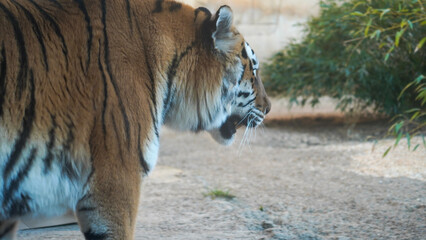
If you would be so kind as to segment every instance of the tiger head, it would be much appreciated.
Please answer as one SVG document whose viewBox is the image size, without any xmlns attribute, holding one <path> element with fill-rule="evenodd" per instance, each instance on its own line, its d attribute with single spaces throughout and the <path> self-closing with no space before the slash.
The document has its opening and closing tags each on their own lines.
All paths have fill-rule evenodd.
<svg viewBox="0 0 426 240">
<path fill-rule="evenodd" d="M 195 40 L 191 40 L 192 44 L 184 50 L 185 57 L 175 58 L 180 59 L 187 64 L 181 64 L 179 81 L 175 97 L 169 97 L 173 100 L 167 111 L 165 122 L 170 127 L 181 130 L 191 130 L 197 132 L 206 129 L 218 143 L 228 145 L 233 142 L 237 128 L 243 126 L 254 128 L 261 124 L 266 114 L 270 111 L 271 105 L 264 88 L 259 73 L 259 63 L 252 49 L 233 25 L 233 12 L 228 6 L 223 6 L 213 15 L 205 8 L 199 8 L 195 10 L 195 20 L 193 20 L 194 12 L 187 17 L 193 21 L 195 28 Z M 189 31 L 186 35 L 192 35 Z M 180 31 L 185 32 L 181 27 Z"/>
<path fill-rule="evenodd" d="M 253 50 L 250 46 L 232 24 L 233 18 L 232 10 L 227 6 L 222 6 L 217 12 L 214 18 L 216 24 L 216 28 L 212 35 L 214 47 L 223 64 L 222 89 L 222 98 L 226 114 L 218 128 L 208 131 L 214 139 L 221 144 L 228 145 L 234 141 L 236 129 L 242 126 L 250 128 L 255 128 L 260 125 L 271 108 L 271 104 L 266 93 L 260 77 L 259 62 Z"/>
</svg>

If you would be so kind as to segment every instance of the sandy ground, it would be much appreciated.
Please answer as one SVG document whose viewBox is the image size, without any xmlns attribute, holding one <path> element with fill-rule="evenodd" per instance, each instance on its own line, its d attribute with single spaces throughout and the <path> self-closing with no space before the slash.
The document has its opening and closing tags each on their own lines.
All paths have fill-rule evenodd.
<svg viewBox="0 0 426 240">
<path fill-rule="evenodd" d="M 386 130 L 384 121 L 365 122 L 354 126 L 344 119 L 321 108 L 309 116 L 286 118 L 278 118 L 279 111 L 273 111 L 267 125 L 250 134 L 250 141 L 242 144 L 244 132 L 240 131 L 236 143 L 230 147 L 224 147 L 217 144 L 206 134 L 179 133 L 165 128 L 162 132 L 159 164 L 150 177 L 144 183 L 136 229 L 135 239 L 314 239 L 426 239 L 426 148 L 420 147 L 414 152 L 408 151 L 406 144 L 402 143 L 385 158 L 381 157 L 386 148 L 393 144 L 393 140 L 380 140 L 373 150 L 373 143 L 365 141 L 367 137 L 383 134 Z M 83 239 L 76 225 L 19 231 L 19 239 Z M 205 196 L 213 190 L 224 190 L 236 196 L 230 200 Z M 411 144 L 421 143 L 421 139 L 417 138 Z M 279 105 L 280 101 L 274 101 L 274 105 Z"/>
</svg>

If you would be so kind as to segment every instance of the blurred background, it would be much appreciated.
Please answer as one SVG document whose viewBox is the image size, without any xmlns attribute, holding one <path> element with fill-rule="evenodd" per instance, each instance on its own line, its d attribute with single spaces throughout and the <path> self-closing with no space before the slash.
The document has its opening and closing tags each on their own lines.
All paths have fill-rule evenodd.
<svg viewBox="0 0 426 240">
<path fill-rule="evenodd" d="M 272 57 L 272 55 L 283 48 L 290 40 L 301 36 L 301 27 L 294 24 L 305 22 L 308 17 L 318 13 L 319 7 L 318 0 L 269 0 L 265 1 L 253 0 L 186 0 L 185 2 L 193 6 L 206 6 L 210 11 L 214 12 L 222 5 L 229 5 L 234 11 L 234 20 L 237 27 L 256 52 L 258 59 L 264 61 Z"/>
</svg>

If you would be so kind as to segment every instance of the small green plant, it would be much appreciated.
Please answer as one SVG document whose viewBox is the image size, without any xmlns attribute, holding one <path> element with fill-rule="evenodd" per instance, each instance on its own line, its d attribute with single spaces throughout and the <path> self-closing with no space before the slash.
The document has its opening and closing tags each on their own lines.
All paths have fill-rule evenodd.
<svg viewBox="0 0 426 240">
<path fill-rule="evenodd" d="M 407 110 L 405 113 L 396 115 L 393 119 L 394 123 L 389 129 L 387 134 L 392 135 L 396 138 L 394 146 L 395 148 L 397 146 L 400 140 L 404 137 L 406 138 L 407 142 L 408 149 L 414 151 L 422 144 L 417 144 L 411 148 L 411 138 L 417 135 L 422 135 L 423 145 L 426 149 L 426 142 L 425 138 L 423 134 L 426 128 L 426 119 L 425 121 L 426 113 L 426 76 L 421 75 L 412 82 L 407 85 L 402 91 L 399 97 L 400 98 L 404 95 L 407 90 L 414 87 L 414 92 L 417 93 L 416 100 L 420 101 L 420 108 L 415 108 Z M 384 157 L 388 154 L 392 147 L 388 147 L 383 156 Z"/>
<path fill-rule="evenodd" d="M 213 199 L 220 198 L 228 200 L 231 200 L 235 198 L 235 196 L 229 193 L 229 191 L 225 190 L 227 191 L 216 189 L 215 189 L 203 195 L 209 197 L 211 197 Z"/>
</svg>

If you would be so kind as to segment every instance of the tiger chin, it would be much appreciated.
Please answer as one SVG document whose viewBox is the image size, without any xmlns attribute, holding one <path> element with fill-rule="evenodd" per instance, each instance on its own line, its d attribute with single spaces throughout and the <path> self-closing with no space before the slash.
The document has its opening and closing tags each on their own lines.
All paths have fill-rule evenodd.
<svg viewBox="0 0 426 240">
<path fill-rule="evenodd" d="M 15 239 L 19 219 L 32 217 L 60 215 L 73 209 L 85 239 L 133 239 L 142 178 L 153 170 L 157 162 L 161 127 L 166 125 L 176 129 L 195 132 L 208 131 L 217 142 L 228 145 L 234 140 L 237 128 L 244 126 L 251 128 L 260 125 L 271 107 L 259 75 L 259 63 L 252 49 L 233 25 L 233 12 L 228 6 L 221 6 L 215 14 L 204 8 L 194 8 L 178 2 L 167 0 L 131 0 L 123 1 L 67 0 L 47 1 L 25 0 L 0 0 L 0 217 L 0 239 Z"/>
</svg>

